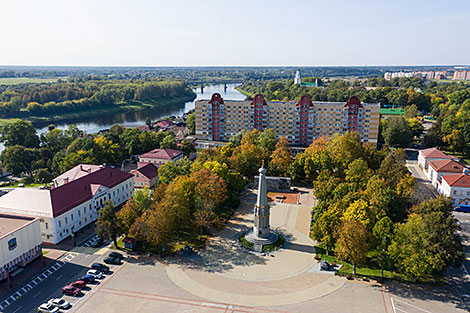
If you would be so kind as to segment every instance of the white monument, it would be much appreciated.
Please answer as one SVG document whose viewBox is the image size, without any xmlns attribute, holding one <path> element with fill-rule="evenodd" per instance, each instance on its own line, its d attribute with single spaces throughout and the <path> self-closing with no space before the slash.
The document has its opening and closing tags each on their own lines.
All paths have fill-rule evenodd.
<svg viewBox="0 0 470 313">
<path fill-rule="evenodd" d="M 262 249 L 262 246 L 273 243 L 278 239 L 278 235 L 274 232 L 270 230 L 270 209 L 267 198 L 266 175 L 266 170 L 263 165 L 259 170 L 259 179 L 257 201 L 254 207 L 254 216 L 253 229 L 246 234 L 245 238 L 250 242 L 254 243 L 254 250 Z"/>
<path fill-rule="evenodd" d="M 294 80 L 294 84 L 302 85 L 301 84 L 301 78 L 299 70 L 298 72 L 297 70 L 295 76 Z"/>
</svg>

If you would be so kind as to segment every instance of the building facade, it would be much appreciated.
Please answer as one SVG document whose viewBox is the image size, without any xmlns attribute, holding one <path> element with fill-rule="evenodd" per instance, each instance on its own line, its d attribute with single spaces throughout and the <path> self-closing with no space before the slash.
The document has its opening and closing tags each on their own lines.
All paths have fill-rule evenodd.
<svg viewBox="0 0 470 313">
<path fill-rule="evenodd" d="M 144 187 L 152 188 L 158 181 L 158 168 L 152 163 L 140 163 L 140 166 L 135 170 L 131 172 L 134 176 L 134 184 L 135 188 L 146 188 Z"/>
<path fill-rule="evenodd" d="M 134 184 L 133 175 L 113 168 L 102 166 L 100 169 L 58 186 L 52 185 L 51 189 L 17 188 L 0 197 L 0 212 L 5 213 L 17 214 L 38 217 L 40 222 L 41 236 L 43 242 L 56 244 L 92 222 L 96 221 L 99 215 L 99 210 L 109 201 L 115 206 L 121 205 L 133 195 Z"/>
<path fill-rule="evenodd" d="M 462 173 L 458 174 L 447 175 L 442 177 L 442 184 L 438 186 L 438 192 L 443 195 L 452 199 L 452 205 L 455 207 L 459 207 L 463 210 L 470 211 L 470 176 L 466 168 Z"/>
<path fill-rule="evenodd" d="M 41 256 L 42 255 L 41 244 L 41 238 L 40 223 L 38 218 L 7 214 L 0 214 L 0 281 L 8 278 L 11 273 L 15 271 L 19 267 L 24 267 L 33 260 Z"/>
<path fill-rule="evenodd" d="M 457 70 L 454 72 L 453 79 L 454 80 L 470 80 L 470 70 Z"/>
<path fill-rule="evenodd" d="M 451 156 L 448 155 L 436 148 L 427 148 L 429 149 L 424 149 L 419 151 L 418 156 L 418 166 L 422 168 L 427 178 L 431 181 L 432 179 L 430 173 L 429 164 L 431 161 L 442 160 L 451 160 L 458 161 L 458 158 Z"/>
<path fill-rule="evenodd" d="M 330 136 L 336 133 L 342 134 L 348 131 L 357 131 L 364 142 L 377 143 L 380 114 L 380 105 L 361 103 L 357 97 L 353 96 L 346 103 L 340 102 L 312 102 L 307 94 L 303 96 L 298 102 L 290 101 L 266 101 L 261 94 L 256 95 L 252 101 L 237 101 L 233 100 L 225 101 L 219 93 L 214 93 L 209 101 L 203 100 L 196 101 L 195 105 L 196 121 L 196 137 L 203 140 L 220 141 L 228 141 L 230 137 L 243 130 L 250 130 L 257 129 L 261 131 L 269 128 L 274 130 L 278 136 L 286 137 L 290 145 L 302 147 L 308 146 L 314 139 L 324 136 Z"/>
</svg>

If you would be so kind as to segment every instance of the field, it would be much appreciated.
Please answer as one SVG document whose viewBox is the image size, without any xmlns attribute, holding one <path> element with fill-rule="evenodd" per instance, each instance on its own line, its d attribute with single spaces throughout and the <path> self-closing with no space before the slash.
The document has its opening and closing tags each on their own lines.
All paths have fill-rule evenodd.
<svg viewBox="0 0 470 313">
<path fill-rule="evenodd" d="M 19 77 L 15 78 L 0 78 L 0 85 L 14 85 L 30 83 L 50 83 L 55 82 L 59 79 L 57 78 L 34 78 L 22 77 Z"/>
</svg>

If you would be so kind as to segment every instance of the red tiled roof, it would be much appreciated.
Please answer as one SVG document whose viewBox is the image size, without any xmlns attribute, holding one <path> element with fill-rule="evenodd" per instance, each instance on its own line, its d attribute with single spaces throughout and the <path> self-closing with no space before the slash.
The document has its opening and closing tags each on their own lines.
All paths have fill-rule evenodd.
<svg viewBox="0 0 470 313">
<path fill-rule="evenodd" d="M 169 126 L 173 124 L 173 122 L 168 120 L 165 120 L 161 121 L 155 124 L 155 126 L 161 127 L 165 127 Z"/>
<path fill-rule="evenodd" d="M 58 216 L 77 206 L 93 197 L 93 193 L 97 191 L 99 185 L 111 188 L 133 177 L 131 174 L 115 169 L 108 167 L 103 167 L 96 171 L 53 189 L 50 192 L 51 201 L 53 213 L 53 217 Z"/>
<path fill-rule="evenodd" d="M 158 168 L 152 163 L 143 163 L 143 165 L 137 168 L 136 171 L 137 171 L 149 179 L 152 179 L 158 176 Z"/>
<path fill-rule="evenodd" d="M 462 173 L 463 174 L 457 174 L 447 175 L 442 177 L 446 182 L 449 186 L 454 187 L 470 188 L 470 175 Z"/>
<path fill-rule="evenodd" d="M 443 152 L 436 148 L 430 148 L 428 149 L 420 150 L 419 153 L 421 153 L 424 157 L 429 158 L 433 158 L 452 159 L 457 159 L 456 157 L 447 155 Z"/>
<path fill-rule="evenodd" d="M 430 161 L 429 164 L 436 172 L 455 173 L 462 173 L 462 172 L 465 167 L 465 166 L 453 160 L 447 159 L 443 159 L 445 160 L 438 160 Z"/>
<path fill-rule="evenodd" d="M 180 154 L 182 154 L 182 152 L 178 150 L 170 149 L 155 149 L 148 152 L 139 156 L 139 158 L 149 158 L 158 159 L 171 160 Z"/>
</svg>

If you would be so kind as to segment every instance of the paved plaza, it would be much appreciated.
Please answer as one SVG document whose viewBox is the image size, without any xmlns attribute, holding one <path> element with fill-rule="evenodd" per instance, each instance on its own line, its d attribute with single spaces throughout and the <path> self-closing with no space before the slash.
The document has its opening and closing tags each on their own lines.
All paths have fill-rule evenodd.
<svg viewBox="0 0 470 313">
<path fill-rule="evenodd" d="M 299 205 L 283 204 L 271 204 L 271 227 L 284 235 L 289 241 L 282 250 L 263 256 L 249 252 L 238 246 L 236 239 L 239 233 L 251 227 L 252 207 L 257 195 L 249 190 L 244 194 L 242 204 L 225 229 L 211 239 L 207 247 L 197 255 L 189 257 L 182 256 L 160 259 L 145 257 L 128 257 L 124 265 L 113 268 L 114 273 L 86 292 L 85 296 L 78 298 L 65 297 L 74 304 L 70 312 L 76 313 L 93 312 L 224 312 L 228 313 L 243 312 L 255 313 L 268 312 L 345 312 L 384 313 L 464 312 L 468 309 L 463 298 L 452 294 L 440 287 L 405 286 L 397 283 L 391 283 L 384 286 L 368 281 L 351 281 L 326 273 L 319 273 L 318 264 L 314 259 L 313 241 L 308 237 L 310 221 L 310 211 L 314 204 L 310 190 L 302 189 Z"/>
</svg>

